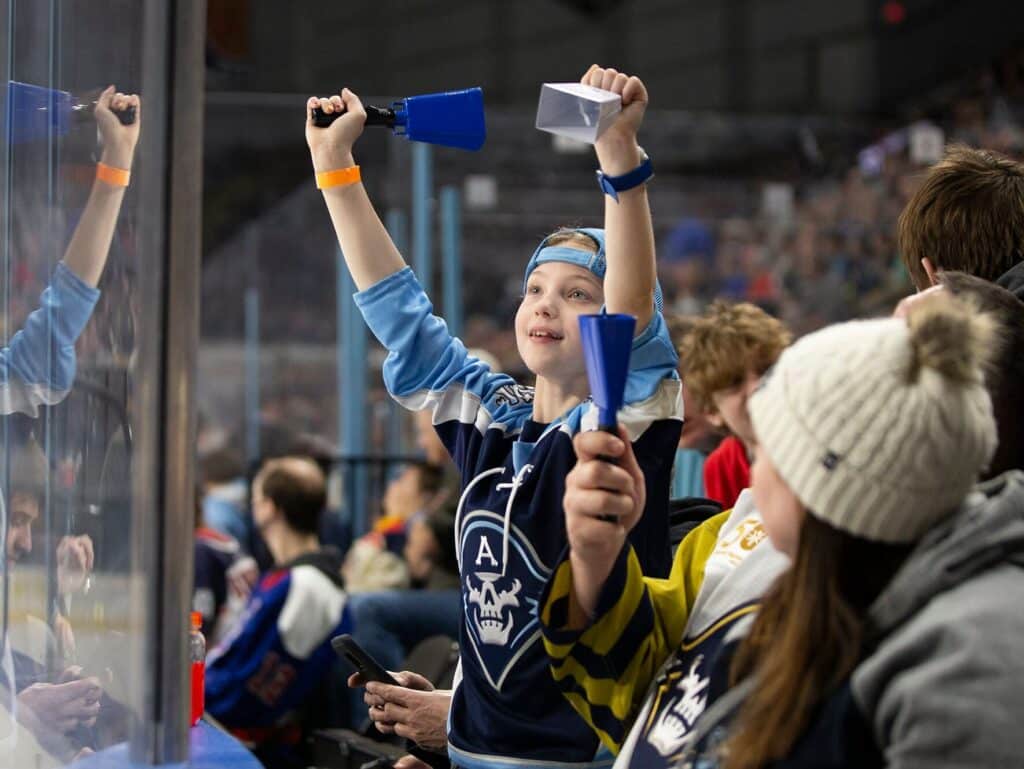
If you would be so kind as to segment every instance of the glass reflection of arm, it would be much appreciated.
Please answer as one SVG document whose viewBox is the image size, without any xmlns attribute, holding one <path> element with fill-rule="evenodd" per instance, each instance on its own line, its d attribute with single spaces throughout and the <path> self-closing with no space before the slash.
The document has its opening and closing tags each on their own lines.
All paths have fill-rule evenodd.
<svg viewBox="0 0 1024 769">
<path fill-rule="evenodd" d="M 117 219 L 126 189 L 97 179 L 94 183 L 86 206 L 64 256 L 63 263 L 83 281 L 93 287 L 97 285 L 106 262 Z M 103 144 L 103 150 L 100 162 L 115 169 L 130 170 L 138 138 L 141 119 L 141 106 L 138 96 L 115 93 L 112 85 L 101 94 L 94 111 Z M 130 125 L 122 125 L 112 110 L 121 111 L 131 106 L 135 106 L 136 120 Z"/>
<path fill-rule="evenodd" d="M 96 287 L 105 265 L 126 188 L 97 180 L 67 249 L 50 285 L 42 295 L 40 308 L 29 316 L 22 330 L 15 334 L 8 347 L 0 350 L 0 414 L 19 412 L 36 415 L 38 405 L 57 403 L 65 397 L 74 378 L 75 366 L 74 344 L 87 323 L 98 296 Z M 141 110 L 138 96 L 117 94 L 111 86 L 99 98 L 95 113 L 103 143 L 102 164 L 124 170 L 130 169 L 139 133 Z M 122 125 L 112 110 L 122 110 L 135 105 L 136 121 L 128 126 Z"/>
</svg>

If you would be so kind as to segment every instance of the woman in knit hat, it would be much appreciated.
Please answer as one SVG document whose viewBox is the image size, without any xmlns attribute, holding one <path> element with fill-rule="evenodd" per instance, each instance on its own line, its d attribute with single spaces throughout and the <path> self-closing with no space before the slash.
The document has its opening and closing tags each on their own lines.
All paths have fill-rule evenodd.
<svg viewBox="0 0 1024 769">
<path fill-rule="evenodd" d="M 734 686 L 695 733 L 695 755 L 722 769 L 801 767 L 1020 767 L 1024 751 L 1018 717 L 1024 710 L 1024 657 L 1018 649 L 1024 630 L 1024 475 L 1015 471 L 971 491 L 996 448 L 996 426 L 982 371 L 998 340 L 991 319 L 948 297 L 936 296 L 913 310 L 908 317 L 846 323 L 809 335 L 784 353 L 749 404 L 759 447 L 751 474 L 754 497 L 772 544 L 792 558 L 792 566 L 772 586 L 748 635 L 732 657 L 728 681 Z"/>
</svg>

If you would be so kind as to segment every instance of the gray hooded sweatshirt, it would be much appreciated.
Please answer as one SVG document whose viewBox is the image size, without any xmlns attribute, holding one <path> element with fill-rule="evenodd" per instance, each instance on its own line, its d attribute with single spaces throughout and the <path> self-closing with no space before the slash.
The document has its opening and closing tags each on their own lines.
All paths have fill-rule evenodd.
<svg viewBox="0 0 1024 769">
<path fill-rule="evenodd" d="M 955 516 L 929 532 L 869 611 L 869 621 L 879 646 L 854 671 L 850 684 L 854 699 L 867 720 L 887 767 L 903 769 L 1005 769 L 1024 767 L 1024 472 L 1013 471 L 976 488 Z"/>
</svg>

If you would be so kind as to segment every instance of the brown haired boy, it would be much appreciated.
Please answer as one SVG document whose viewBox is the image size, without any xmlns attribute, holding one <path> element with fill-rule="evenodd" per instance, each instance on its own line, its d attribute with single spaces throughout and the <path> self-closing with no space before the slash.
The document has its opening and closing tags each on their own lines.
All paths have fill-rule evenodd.
<svg viewBox="0 0 1024 769">
<path fill-rule="evenodd" d="M 920 291 L 938 283 L 937 272 L 944 270 L 957 270 L 999 284 L 1024 299 L 1024 164 L 992 151 L 952 145 L 944 159 L 929 169 L 922 184 L 904 208 L 898 223 L 898 249 L 915 285 Z"/>
<path fill-rule="evenodd" d="M 756 388 L 761 377 L 775 362 L 791 340 L 791 335 L 782 323 L 750 303 L 732 304 L 717 300 L 695 322 L 680 346 L 680 372 L 700 410 L 706 412 L 714 425 L 728 430 L 730 435 L 707 459 L 704 468 L 705 494 L 711 498 L 730 508 L 741 491 L 749 485 L 749 466 L 755 439 L 746 408 L 747 398 Z"/>
</svg>

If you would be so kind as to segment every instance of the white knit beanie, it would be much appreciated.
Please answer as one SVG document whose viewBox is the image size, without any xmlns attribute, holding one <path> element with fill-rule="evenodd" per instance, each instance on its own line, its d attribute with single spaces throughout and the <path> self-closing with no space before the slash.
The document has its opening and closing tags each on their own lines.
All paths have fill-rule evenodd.
<svg viewBox="0 0 1024 769">
<path fill-rule="evenodd" d="M 984 386 L 982 368 L 996 339 L 993 320 L 942 294 L 918 303 L 907 319 L 894 318 L 844 323 L 808 335 L 785 351 L 748 403 L 759 451 L 765 450 L 781 476 L 811 514 L 848 533 L 871 540 L 893 543 L 912 543 L 960 503 L 994 453 L 997 437 L 991 402 Z"/>
</svg>

